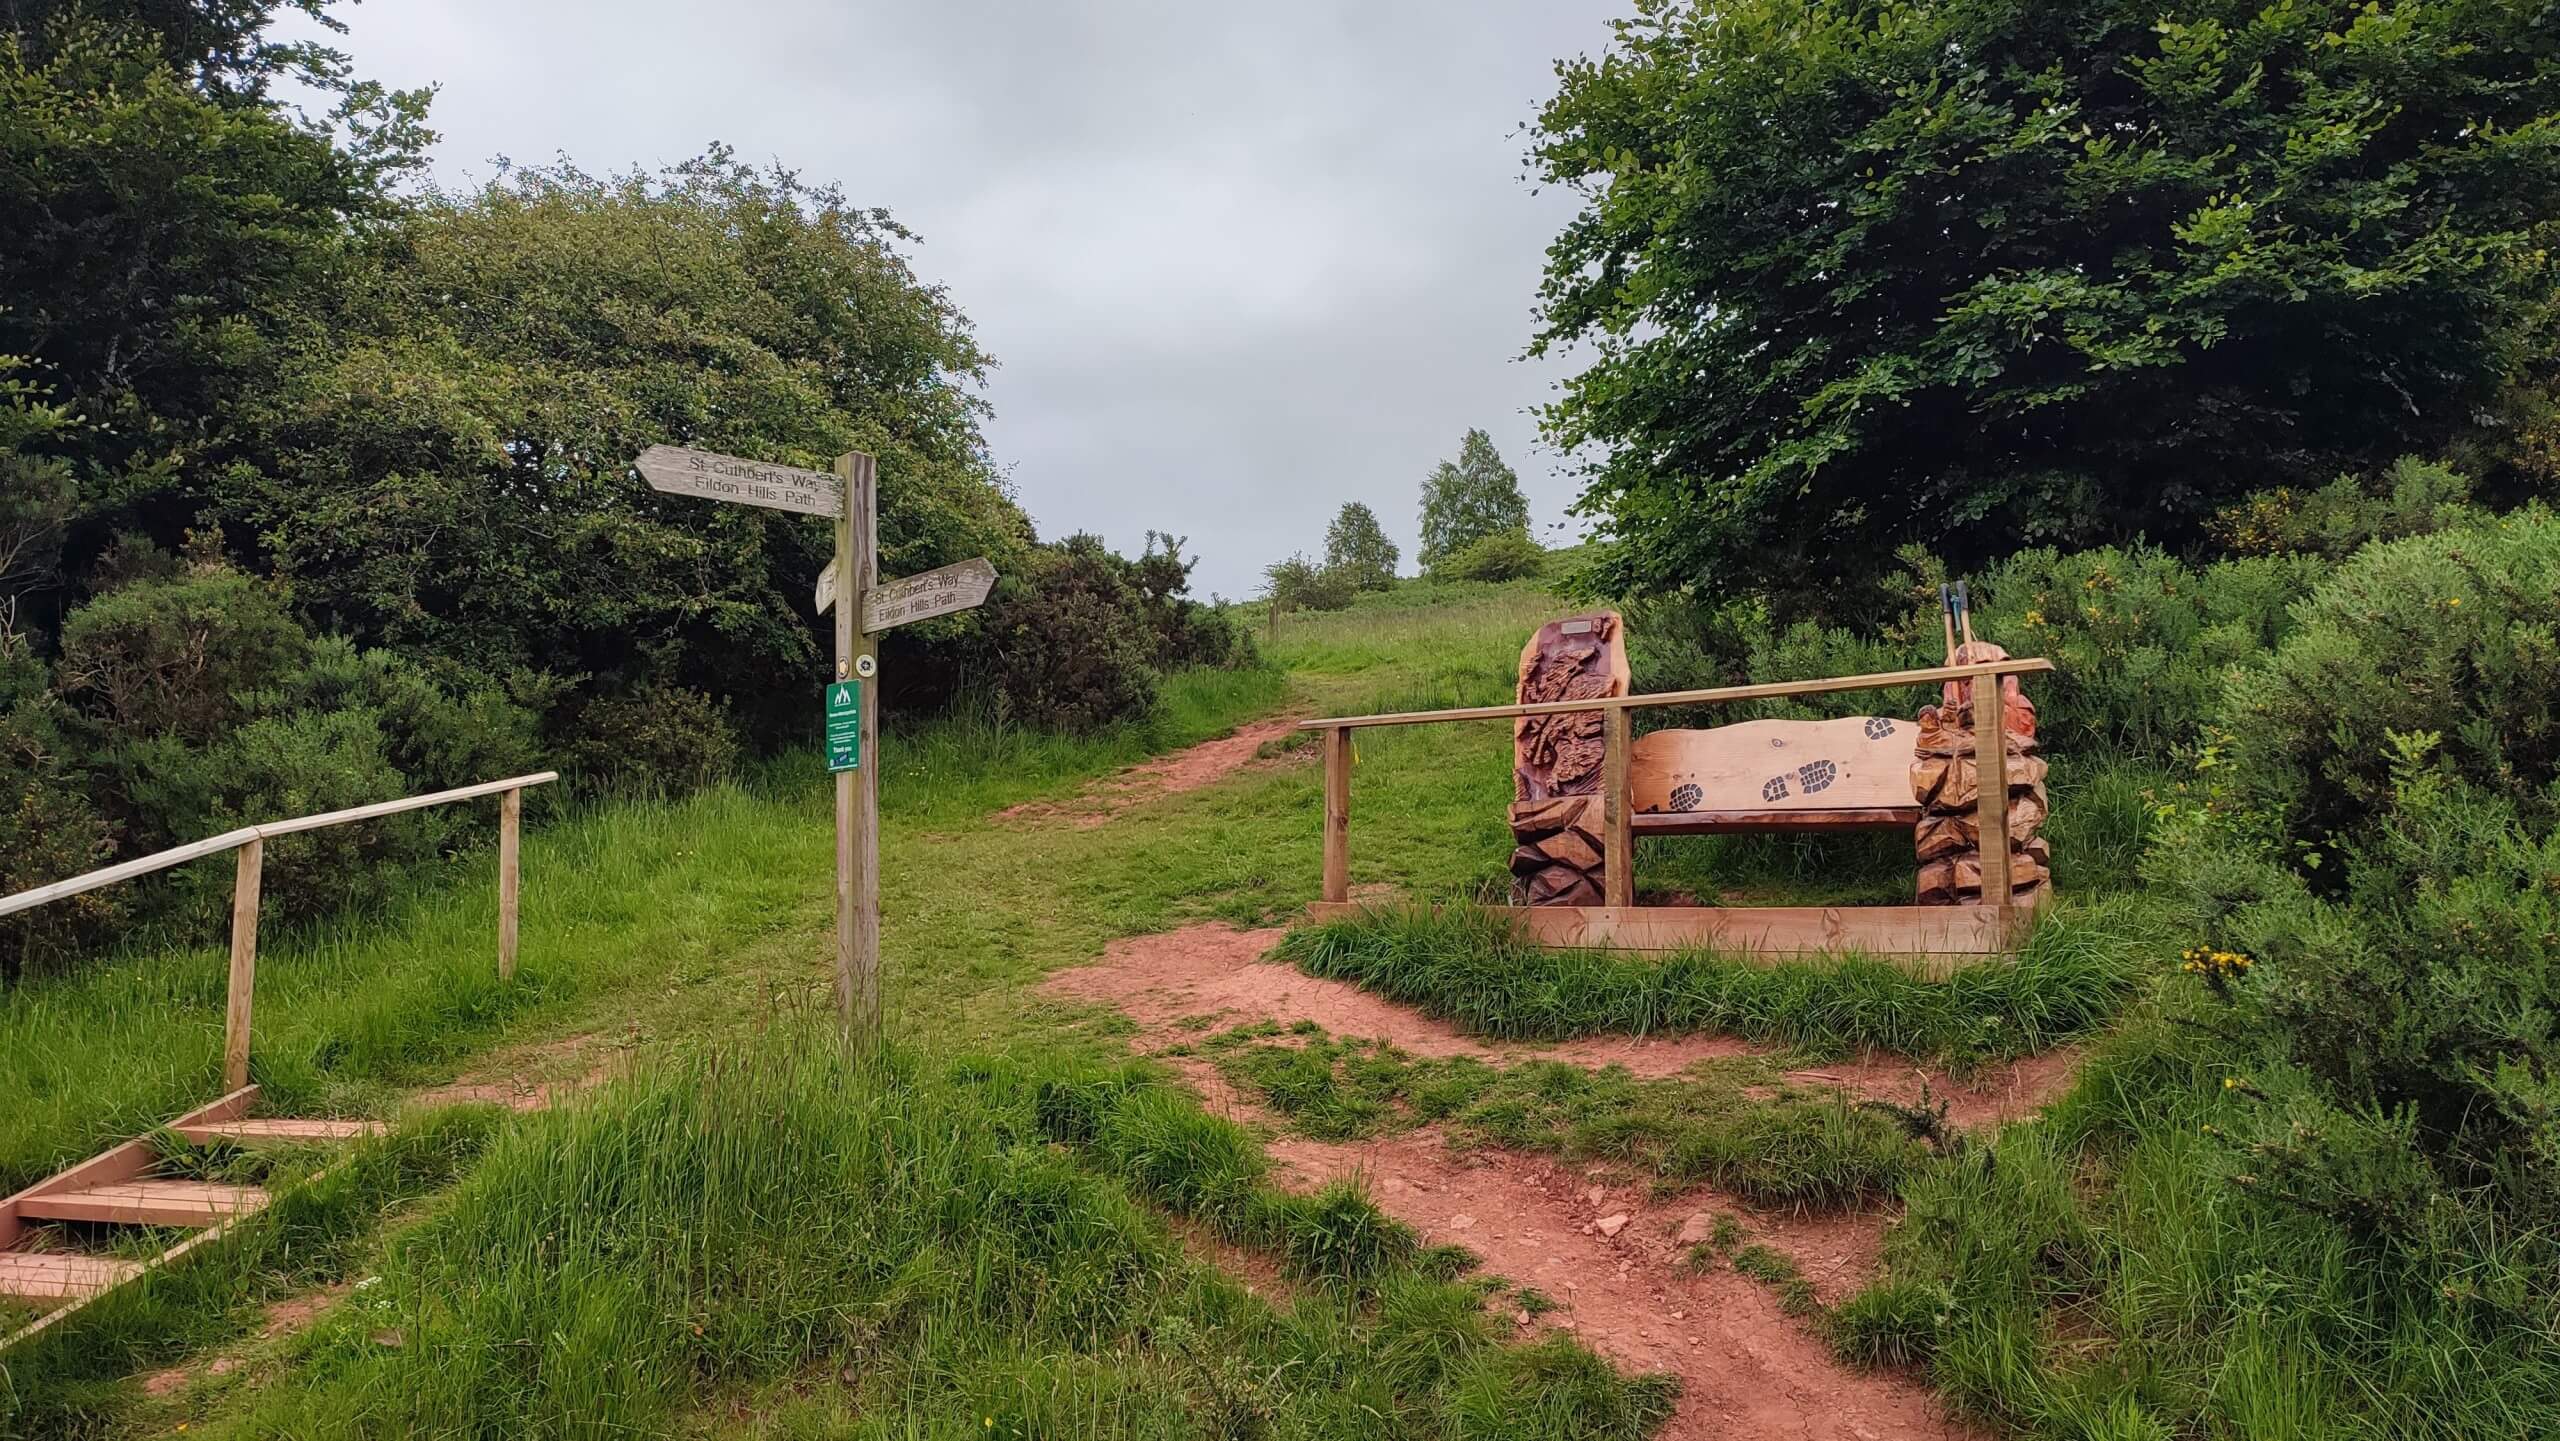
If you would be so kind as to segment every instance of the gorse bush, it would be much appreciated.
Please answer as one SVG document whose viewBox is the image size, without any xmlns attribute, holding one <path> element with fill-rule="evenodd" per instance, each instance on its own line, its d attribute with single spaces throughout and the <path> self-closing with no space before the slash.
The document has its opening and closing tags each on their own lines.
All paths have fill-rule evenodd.
<svg viewBox="0 0 2560 1441">
<path fill-rule="evenodd" d="M 2560 829 L 2522 821 L 2510 801 L 2451 774 L 2434 760 L 2432 739 L 2400 737 L 2382 819 L 2337 853 L 2335 895 L 2316 895 L 2287 867 L 2263 864 L 2261 893 L 2216 918 L 2190 964 L 2229 1006 L 2237 1033 L 2256 1039 L 2276 1074 L 2235 1084 L 2250 1100 L 2231 1128 L 2241 1149 L 2241 1179 L 2253 1190 L 2325 1215 L 2354 1236 L 2457 1261 L 2486 1214 L 2546 1239 L 2560 1232 L 2560 1079 L 2548 1062 L 2560 1052 Z"/>
<path fill-rule="evenodd" d="M 1004 721 L 1085 735 L 1153 712 L 1160 673 L 1182 666 L 1245 667 L 1259 663 L 1251 642 L 1228 613 L 1185 597 L 1191 563 L 1180 556 L 1181 539 L 1150 531 L 1147 552 L 1135 562 L 1111 552 L 1098 537 L 1083 534 L 1031 551 L 1019 574 L 1003 579 L 983 614 L 977 666 Z"/>
<path fill-rule="evenodd" d="M 1363 589 L 1359 570 L 1329 563 L 1318 564 L 1299 554 L 1270 565 L 1265 571 L 1266 590 L 1271 604 L 1281 610 L 1336 611 L 1348 608 Z"/>
<path fill-rule="evenodd" d="M 102 593 L 66 617 L 59 660 L 50 669 L 10 640 L 0 724 L 9 751 L 0 768 L 13 782 L 5 825 L 15 835 L 9 868 L 32 886 L 94 868 L 113 848 L 138 855 L 235 828 L 536 770 L 543 750 L 536 713 L 490 677 L 434 677 L 403 657 L 305 633 L 274 590 L 200 551 L 182 562 L 137 546 L 123 560 L 131 579 Z M 288 918 L 385 894 L 393 868 L 444 853 L 475 825 L 468 813 L 430 810 L 280 839 L 265 854 L 269 911 Z M 97 903 L 0 921 L 0 947 L 15 972 L 39 952 L 58 957 L 119 913 L 200 925 L 218 912 L 229 878 L 199 866 Z"/>
<path fill-rule="evenodd" d="M 2488 518 L 2486 512 L 2471 503 L 2472 487 L 2469 478 L 2445 466 L 2405 456 L 2371 478 L 2348 475 L 2313 491 L 2279 487 L 2253 494 L 2215 514 L 2208 527 L 2215 542 L 2236 555 L 2310 554 L 2334 560 L 2346 558 L 2371 540 L 2403 538 L 2458 527 Z"/>
<path fill-rule="evenodd" d="M 2059 673 L 2033 682 L 2041 733 L 2049 750 L 2097 755 L 2128 753 L 2161 760 L 2194 739 L 2201 718 L 2217 703 L 2231 668 L 2259 657 L 2290 628 L 2289 608 L 2325 569 L 2310 557 L 2241 558 L 2188 566 L 2155 547 L 2108 547 L 2068 553 L 2046 548 L 2024 551 L 1989 568 L 1974 586 L 1976 633 L 2018 654 L 2053 658 Z"/>
<path fill-rule="evenodd" d="M 1522 528 L 1483 536 L 1446 551 L 1428 567 L 1433 580 L 1499 582 L 1531 578 L 1543 573 L 1548 554 Z"/>
<path fill-rule="evenodd" d="M 2222 808 L 2262 833 L 2319 845 L 2370 834 L 2389 808 L 2398 735 L 2437 734 L 2437 762 L 2515 807 L 2520 819 L 2541 828 L 2560 818 L 2560 517 L 2536 505 L 2482 526 L 2372 545 L 2333 571 L 2296 610 L 2296 625 L 2262 664 L 2238 670 L 2214 716 L 2215 734 L 2210 771 Z"/>
<path fill-rule="evenodd" d="M 1990 566 L 1969 582 L 1976 635 L 2018 654 L 2052 658 L 2058 673 L 2027 681 L 2047 751 L 2090 757 L 2131 755 L 2162 762 L 2193 742 L 2234 667 L 2262 656 L 2292 625 L 2290 609 L 2330 567 L 2312 555 L 2244 557 L 2191 565 L 2155 547 L 2137 545 L 2066 552 L 2050 548 L 2027 549 Z M 1629 655 L 1638 690 L 1659 690 L 1883 672 L 1943 664 L 1946 655 L 1935 587 L 1945 569 L 1926 555 L 1908 552 L 1902 567 L 1877 578 L 1881 622 L 1856 628 L 1803 621 L 1775 627 L 1762 607 L 1746 602 L 1710 604 L 1688 598 L 1629 606 Z M 1839 694 L 1650 716 L 1648 725 L 1712 724 L 1756 716 L 1910 715 L 1937 696 L 1927 689 Z"/>
<path fill-rule="evenodd" d="M 2560 1141 L 2547 1058 L 2560 1050 L 2560 739 L 2560 518 L 2532 507 L 2486 525 L 2367 546 L 2297 607 L 2298 626 L 2262 663 L 2235 674 L 2199 764 L 2197 797 L 2167 825 L 2144 867 L 2148 877 L 2186 896 L 2202 943 L 2195 964 L 2270 1068 L 2247 1094 L 2268 1098 L 2234 1126 L 2254 1188 L 2319 1211 L 2355 1235 L 2405 1249 L 2455 1250 L 2485 1215 L 2540 1229 L 2560 1220 L 2548 1199 Z"/>
</svg>

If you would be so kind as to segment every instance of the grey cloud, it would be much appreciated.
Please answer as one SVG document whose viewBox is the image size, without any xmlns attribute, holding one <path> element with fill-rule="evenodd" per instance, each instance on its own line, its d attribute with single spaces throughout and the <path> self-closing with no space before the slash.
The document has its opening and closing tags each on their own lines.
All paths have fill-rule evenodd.
<svg viewBox="0 0 2560 1441">
<path fill-rule="evenodd" d="M 890 209 L 924 237 L 913 256 L 922 274 L 947 285 L 996 357 L 989 441 L 1046 535 L 1092 529 L 1131 549 L 1149 526 L 1191 536 L 1201 590 L 1250 595 L 1270 559 L 1315 547 L 1341 501 L 1367 500 L 1411 557 L 1419 481 L 1470 424 L 1487 429 L 1520 473 L 1541 525 L 1560 519 L 1574 488 L 1524 412 L 1547 398 L 1562 366 L 1522 363 L 1543 247 L 1571 212 L 1570 199 L 1522 183 L 1520 125 L 1551 90 L 1554 59 L 1600 48 L 1621 5 L 1591 0 L 1236 6 L 1197 4 L 883 3 L 461 0 L 407 6 L 377 2 L 344 12 L 360 73 L 396 84 L 438 83 L 436 176 L 449 184 L 486 178 L 493 157 L 568 157 L 591 171 L 676 161 L 718 139 Z"/>
</svg>

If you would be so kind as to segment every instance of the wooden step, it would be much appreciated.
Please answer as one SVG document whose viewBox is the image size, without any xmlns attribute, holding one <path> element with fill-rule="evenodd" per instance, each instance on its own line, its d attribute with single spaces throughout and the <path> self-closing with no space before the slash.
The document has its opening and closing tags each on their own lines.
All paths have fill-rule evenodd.
<svg viewBox="0 0 2560 1441">
<path fill-rule="evenodd" d="M 19 1203 L 20 1214 L 28 1218 L 111 1223 L 202 1227 L 257 1210 L 267 1202 L 267 1193 L 260 1188 L 185 1180 L 143 1179 L 42 1193 L 26 1197 Z"/>
<path fill-rule="evenodd" d="M 175 1125 L 172 1129 L 181 1137 L 198 1145 L 221 1141 L 244 1147 L 341 1142 L 382 1135 L 386 1128 L 382 1122 L 360 1120 L 280 1118 L 265 1118 Z"/>
<path fill-rule="evenodd" d="M 35 1300 L 69 1300 L 83 1298 L 113 1286 L 141 1271 L 142 1262 L 74 1253 L 0 1252 L 0 1295 Z"/>
</svg>

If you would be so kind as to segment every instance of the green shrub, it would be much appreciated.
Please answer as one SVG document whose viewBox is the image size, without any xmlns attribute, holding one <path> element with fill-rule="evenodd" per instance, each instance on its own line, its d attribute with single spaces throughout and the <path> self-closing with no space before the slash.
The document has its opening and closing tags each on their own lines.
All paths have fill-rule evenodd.
<svg viewBox="0 0 2560 1441">
<path fill-rule="evenodd" d="M 95 598 L 67 617 L 53 695 L 38 693 L 4 710 L 17 761 L 12 822 L 55 880 L 97 864 L 99 838 L 112 834 L 119 854 L 137 855 L 236 828 L 523 773 L 541 760 L 534 714 L 488 677 L 439 682 L 397 656 L 303 633 L 270 588 L 198 556 L 179 566 L 145 547 L 129 547 L 128 582 Z M 277 840 L 265 853 L 269 913 L 290 918 L 380 896 L 400 866 L 432 857 L 486 825 L 463 811 L 436 809 Z M 216 917 L 230 877 L 200 866 L 116 897 L 147 916 L 198 925 Z"/>
<path fill-rule="evenodd" d="M 2282 487 L 2257 492 L 2218 512 L 2207 526 L 2217 542 L 2235 555 L 2308 554 L 2341 561 L 2372 540 L 2404 538 L 2478 523 L 2489 517 L 2472 503 L 2471 480 L 2451 468 L 2406 456 L 2372 477 L 2348 475 L 2313 491 Z"/>
<path fill-rule="evenodd" d="M 2250 557 L 2190 566 L 2156 548 L 2136 545 L 2069 552 L 2039 547 L 2014 554 L 1971 579 L 1975 634 L 2017 655 L 2050 657 L 2058 672 L 2027 681 L 2047 752 L 2091 759 L 2130 755 L 2163 762 L 2194 741 L 2201 719 L 2216 704 L 2231 667 L 2256 659 L 2291 627 L 2289 609 L 2329 567 L 2315 555 Z M 1710 605 L 1690 598 L 1650 602 L 1628 608 L 1630 660 L 1638 690 L 1661 690 L 1886 672 L 1944 664 L 1945 648 L 1935 586 L 1944 569 L 1922 553 L 1905 551 L 1903 568 L 1877 579 L 1882 622 L 1859 630 L 1804 621 L 1773 629 L 1763 609 L 1747 601 Z M 1719 724 L 1762 716 L 1911 715 L 1937 696 L 1925 687 L 1648 714 L 1647 726 Z"/>
<path fill-rule="evenodd" d="M 1127 563 L 1110 554 L 1096 537 L 1080 536 L 1035 551 L 1020 574 L 1003 580 L 984 613 L 985 667 L 1003 720 L 1030 727 L 1084 734 L 1149 714 L 1156 704 L 1158 677 L 1150 632 L 1140 617 L 1138 595 L 1126 573 Z"/>
<path fill-rule="evenodd" d="M 2335 571 L 2296 609 L 2297 623 L 2265 663 L 2237 672 L 2215 710 L 2217 733 L 2209 774 L 2227 808 L 2253 818 L 2267 833 L 2321 846 L 2372 833 L 2388 809 L 2397 734 L 2437 733 L 2439 764 L 2514 806 L 2520 819 L 2542 828 L 2560 816 L 2560 605 L 2560 517 L 2536 505 L 2486 525 L 2369 546 Z"/>
<path fill-rule="evenodd" d="M 1336 611 L 1348 608 L 1361 590 L 1361 573 L 1349 567 L 1316 564 L 1303 555 L 1296 555 L 1266 567 L 1265 580 L 1271 603 L 1284 611 Z"/>
<path fill-rule="evenodd" d="M 87 778 L 75 767 L 62 725 L 61 705 L 47 688 L 48 672 L 18 633 L 0 627 L 0 896 L 71 877 L 106 863 L 113 854 L 112 831 L 88 795 Z M 21 975 L 56 965 L 84 941 L 104 933 L 121 915 L 123 898 L 110 887 L 0 920 L 0 987 L 12 983 Z"/>
<path fill-rule="evenodd" d="M 115 737 L 167 736 L 189 744 L 207 744 L 246 718 L 257 691 L 279 685 L 303 664 L 311 642 L 270 587 L 228 568 L 212 566 L 167 579 L 144 579 L 103 593 L 69 615 L 62 630 L 56 681 L 62 694 L 99 730 Z"/>
<path fill-rule="evenodd" d="M 626 692 L 599 697 L 584 708 L 569 728 L 570 742 L 562 749 L 562 760 L 577 773 L 613 787 L 653 789 L 676 795 L 707 786 L 733 773 L 740 757 L 740 743 L 722 704 L 707 693 L 653 681 Z"/>
<path fill-rule="evenodd" d="M 2378 821 L 2339 849 L 2327 869 L 2330 894 L 2315 893 L 2274 849 L 2188 961 L 2272 1068 L 2265 1078 L 2235 1077 L 2231 1087 L 2245 1101 L 2232 1122 L 2243 1184 L 2403 1251 L 2459 1256 L 2483 1209 L 2536 1230 L 2560 1226 L 2560 1081 L 2549 1061 L 2560 1054 L 2560 830 L 2521 818 L 2512 801 L 2437 764 L 2432 738 L 2400 738 Z M 2201 826 L 2178 837 L 2187 847 L 2230 843 Z"/>
<path fill-rule="evenodd" d="M 1525 529 L 1480 536 L 1436 560 L 1428 570 L 1432 580 L 1500 582 L 1536 577 L 1544 571 L 1548 553 L 1533 540 Z"/>
</svg>

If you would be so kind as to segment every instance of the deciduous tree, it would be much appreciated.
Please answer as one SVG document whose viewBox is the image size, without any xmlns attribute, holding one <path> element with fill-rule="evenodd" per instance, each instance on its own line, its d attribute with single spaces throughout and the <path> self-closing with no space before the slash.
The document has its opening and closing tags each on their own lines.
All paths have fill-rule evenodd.
<svg viewBox="0 0 2560 1441">
<path fill-rule="evenodd" d="M 2560 14 L 2549 4 L 2457 0 L 1929 0 L 1864 5 L 1771 0 L 1641 0 L 1605 57 L 1568 62 L 1535 130 L 1534 168 L 1586 201 L 1550 250 L 1538 350 L 1586 344 L 1597 354 L 1545 417 L 1552 437 L 1590 458 L 1581 509 L 1602 519 L 1597 585 L 1614 591 L 1827 594 L 1880 568 L 1898 543 L 1917 539 L 1966 564 L 2030 543 L 2090 543 L 2142 533 L 2175 543 L 2236 494 L 2437 450 L 2554 340 L 2538 323 L 2560 279 Z"/>
<path fill-rule="evenodd" d="M 1529 510 L 1515 475 L 1483 430 L 1468 429 L 1455 462 L 1443 461 L 1424 483 L 1421 505 L 1422 544 L 1419 559 L 1427 570 L 1443 557 L 1487 536 L 1527 531 Z"/>
<path fill-rule="evenodd" d="M 1382 589 L 1393 584 L 1400 555 L 1398 548 L 1386 536 L 1371 509 L 1361 502 L 1346 502 L 1328 528 L 1325 566 L 1345 573 L 1358 589 Z"/>
</svg>

